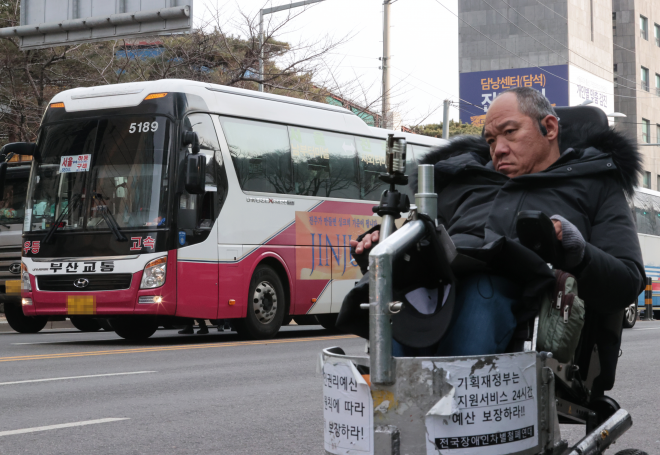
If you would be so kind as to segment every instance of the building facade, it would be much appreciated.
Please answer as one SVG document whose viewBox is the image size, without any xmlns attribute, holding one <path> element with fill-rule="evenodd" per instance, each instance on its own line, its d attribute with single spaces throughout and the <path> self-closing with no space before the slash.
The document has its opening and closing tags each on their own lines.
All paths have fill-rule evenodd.
<svg viewBox="0 0 660 455">
<path fill-rule="evenodd" d="M 497 95 L 508 88 L 519 86 L 533 87 L 544 93 L 554 106 L 563 106 L 589 103 L 610 114 L 616 111 L 613 64 L 614 52 L 612 21 L 612 0 L 460 0 L 458 4 L 459 14 L 459 71 L 461 120 L 476 125 L 482 124 L 489 106 Z"/>
<path fill-rule="evenodd" d="M 654 190 L 660 190 L 660 146 L 647 144 L 660 144 L 660 2 L 647 0 L 613 0 L 612 22 L 614 51 L 615 92 L 616 96 L 615 105 L 617 111 L 626 114 L 626 118 L 617 119 L 617 128 L 624 130 L 631 136 L 636 137 L 644 156 L 644 175 L 640 185 Z"/>
</svg>

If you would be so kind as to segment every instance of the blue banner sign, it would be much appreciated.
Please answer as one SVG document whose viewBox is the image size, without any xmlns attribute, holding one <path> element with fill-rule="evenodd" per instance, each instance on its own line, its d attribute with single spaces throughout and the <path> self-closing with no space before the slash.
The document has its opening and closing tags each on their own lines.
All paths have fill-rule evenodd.
<svg viewBox="0 0 660 455">
<path fill-rule="evenodd" d="M 460 74 L 460 108 L 460 118 L 462 122 L 480 126 L 484 125 L 486 112 L 497 95 L 510 88 L 526 86 L 539 90 L 556 106 L 568 106 L 569 100 L 568 65 L 559 65 L 555 66 L 537 67 L 463 73 Z"/>
</svg>

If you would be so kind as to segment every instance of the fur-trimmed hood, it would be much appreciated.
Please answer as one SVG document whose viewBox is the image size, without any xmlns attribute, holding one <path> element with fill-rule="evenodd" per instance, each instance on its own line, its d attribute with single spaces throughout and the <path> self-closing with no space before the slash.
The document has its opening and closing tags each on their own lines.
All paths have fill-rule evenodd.
<svg viewBox="0 0 660 455">
<path fill-rule="evenodd" d="M 635 142 L 624 134 L 611 128 L 605 130 L 582 124 L 580 127 L 562 136 L 560 146 L 563 151 L 561 160 L 565 163 L 570 162 L 590 161 L 599 158 L 596 151 L 601 152 L 601 159 L 611 159 L 615 166 L 617 178 L 627 196 L 632 196 L 635 187 L 638 183 L 643 170 L 642 157 Z M 478 164 L 487 166 L 491 159 L 489 147 L 484 138 L 480 136 L 463 135 L 452 138 L 448 144 L 434 149 L 419 160 L 419 164 L 437 164 L 444 161 L 452 160 L 436 167 L 437 172 L 442 169 L 446 172 L 455 165 L 455 172 L 467 163 Z M 564 156 L 572 148 L 576 154 L 572 157 Z M 412 181 L 416 186 L 417 176 L 413 175 Z"/>
</svg>

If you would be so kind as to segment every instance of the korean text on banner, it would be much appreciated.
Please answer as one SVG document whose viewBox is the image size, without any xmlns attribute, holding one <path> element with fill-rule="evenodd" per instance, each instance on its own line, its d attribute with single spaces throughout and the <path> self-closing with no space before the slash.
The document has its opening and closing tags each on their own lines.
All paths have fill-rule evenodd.
<svg viewBox="0 0 660 455">
<path fill-rule="evenodd" d="M 324 385 L 323 389 L 324 411 L 324 445 L 327 452 L 338 455 L 373 455 L 373 403 L 369 386 L 351 362 L 330 358 L 323 366 Z"/>
<path fill-rule="evenodd" d="M 83 172 L 89 171 L 91 156 L 89 153 L 84 155 L 66 156 L 62 156 L 60 164 L 60 173 L 64 173 Z"/>
<path fill-rule="evenodd" d="M 425 420 L 428 435 L 427 444 L 427 455 L 498 455 L 504 453 L 518 453 L 538 446 L 537 377 L 536 353 L 530 353 L 500 356 L 495 362 L 478 367 L 473 359 L 435 365 L 431 362 L 425 362 L 428 369 L 443 368 L 447 375 L 447 380 L 454 388 L 427 413 Z"/>
</svg>

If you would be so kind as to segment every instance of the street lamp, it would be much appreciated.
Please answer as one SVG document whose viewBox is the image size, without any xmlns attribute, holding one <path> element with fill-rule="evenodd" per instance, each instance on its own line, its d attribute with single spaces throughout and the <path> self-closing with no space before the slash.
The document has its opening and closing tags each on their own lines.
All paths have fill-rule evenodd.
<svg viewBox="0 0 660 455">
<path fill-rule="evenodd" d="M 259 42 L 260 46 L 259 63 L 259 91 L 263 93 L 263 77 L 264 73 L 263 50 L 264 44 L 263 21 L 263 15 L 270 14 L 277 12 L 320 2 L 325 0 L 305 0 L 299 2 L 268 8 L 260 9 L 259 32 Z"/>
</svg>

